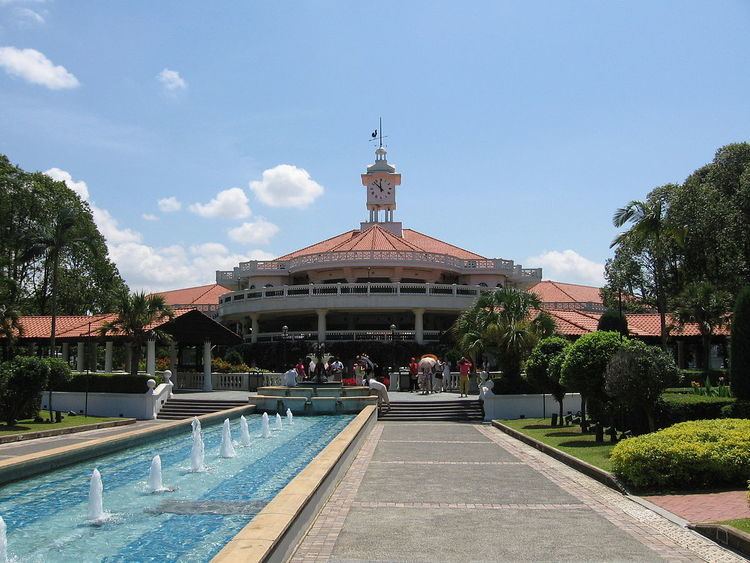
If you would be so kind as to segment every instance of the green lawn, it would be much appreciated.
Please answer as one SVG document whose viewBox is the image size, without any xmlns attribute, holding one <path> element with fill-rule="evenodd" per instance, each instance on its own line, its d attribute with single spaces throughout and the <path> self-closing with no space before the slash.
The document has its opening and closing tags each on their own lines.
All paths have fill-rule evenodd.
<svg viewBox="0 0 750 563">
<path fill-rule="evenodd" d="M 606 441 L 602 444 L 596 444 L 593 434 L 581 434 L 579 426 L 572 425 L 565 427 L 550 427 L 549 419 L 533 418 L 513 420 L 501 420 L 502 423 L 535 439 L 604 470 L 611 471 L 611 463 L 609 457 L 613 445 Z"/>
<path fill-rule="evenodd" d="M 49 417 L 48 411 L 40 411 L 40 415 L 45 422 L 38 423 L 31 420 L 23 420 L 19 421 L 13 426 L 9 426 L 5 424 L 0 424 L 0 435 L 5 435 L 21 433 L 33 432 L 86 425 L 115 420 L 120 420 L 117 418 L 107 418 L 78 415 L 74 416 L 64 415 L 62 423 L 48 423 Z"/>
<path fill-rule="evenodd" d="M 750 533 L 750 518 L 741 519 L 729 520 L 721 522 L 719 523 L 726 525 L 736 528 L 744 532 Z"/>
</svg>

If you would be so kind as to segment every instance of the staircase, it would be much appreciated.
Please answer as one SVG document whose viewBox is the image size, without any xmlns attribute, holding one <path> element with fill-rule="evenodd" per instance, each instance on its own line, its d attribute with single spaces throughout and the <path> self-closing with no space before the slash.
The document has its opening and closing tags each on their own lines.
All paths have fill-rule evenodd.
<svg viewBox="0 0 750 563">
<path fill-rule="evenodd" d="M 214 400 L 186 399 L 171 398 L 162 407 L 157 416 L 158 419 L 169 420 L 179 420 L 216 412 L 236 407 L 248 405 L 248 401 Z"/>
<path fill-rule="evenodd" d="M 455 400 L 454 401 L 424 402 L 390 401 L 391 410 L 381 409 L 378 419 L 385 421 L 454 421 L 481 422 L 485 419 L 481 402 L 477 400 L 469 400 L 465 401 Z"/>
</svg>

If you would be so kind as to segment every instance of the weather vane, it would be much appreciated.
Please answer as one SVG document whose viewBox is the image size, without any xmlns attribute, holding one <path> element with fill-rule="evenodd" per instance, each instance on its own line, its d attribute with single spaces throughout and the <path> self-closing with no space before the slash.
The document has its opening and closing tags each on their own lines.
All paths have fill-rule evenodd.
<svg viewBox="0 0 750 563">
<path fill-rule="evenodd" d="M 383 147 L 383 139 L 389 137 L 382 135 L 382 116 L 379 120 L 379 128 L 375 130 L 371 133 L 371 138 L 369 139 L 371 142 L 377 140 L 379 143 L 379 147 Z"/>
</svg>

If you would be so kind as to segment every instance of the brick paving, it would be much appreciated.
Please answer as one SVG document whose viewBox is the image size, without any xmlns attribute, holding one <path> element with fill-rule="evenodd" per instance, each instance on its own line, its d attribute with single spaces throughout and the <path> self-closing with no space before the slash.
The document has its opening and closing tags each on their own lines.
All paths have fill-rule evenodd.
<svg viewBox="0 0 750 563">
<path fill-rule="evenodd" d="M 691 522 L 708 522 L 744 518 L 750 518 L 750 502 L 747 495 L 747 491 L 727 491 L 716 493 L 703 493 L 680 495 L 660 495 L 643 497 L 649 501 Z"/>
<path fill-rule="evenodd" d="M 381 440 L 385 426 L 392 438 L 399 423 L 378 423 L 292 557 L 294 562 L 383 560 L 454 561 L 578 560 L 583 561 L 686 561 L 737 562 L 745 560 L 565 465 L 491 427 L 473 425 L 478 441 L 466 440 L 466 434 L 455 440 Z M 497 456 L 515 461 L 480 462 L 470 459 L 451 459 L 451 443 L 487 443 L 497 445 Z M 397 443 L 435 443 L 435 459 L 427 461 L 377 461 L 373 455 L 393 455 Z M 412 477 L 431 466 L 436 467 L 421 480 Z M 477 489 L 460 489 L 468 481 L 476 480 Z M 439 431 L 450 433 L 452 423 L 443 423 Z M 454 472 L 458 480 L 442 479 L 446 472 Z M 405 432 L 422 432 L 411 422 Z M 424 426 L 428 434 L 436 425 Z M 449 533 L 440 533 L 449 522 Z M 581 534 L 569 533 L 579 527 Z M 471 497 L 485 502 L 469 502 Z"/>
</svg>

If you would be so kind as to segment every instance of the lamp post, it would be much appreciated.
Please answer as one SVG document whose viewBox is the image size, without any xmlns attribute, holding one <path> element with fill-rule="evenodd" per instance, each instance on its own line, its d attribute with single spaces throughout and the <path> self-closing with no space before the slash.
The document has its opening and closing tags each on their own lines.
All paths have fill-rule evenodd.
<svg viewBox="0 0 750 563">
<path fill-rule="evenodd" d="M 287 358 L 286 349 L 288 334 L 288 325 L 283 325 L 282 328 L 282 363 L 283 361 L 282 372 L 286 370 Z"/>
<path fill-rule="evenodd" d="M 91 320 L 92 312 L 87 309 L 86 314 L 88 318 L 87 346 L 86 371 L 86 382 L 85 397 L 84 414 L 84 418 L 87 418 L 88 405 L 88 401 L 90 378 L 90 366 L 92 349 L 91 346 Z"/>
<path fill-rule="evenodd" d="M 396 360 L 396 349 L 395 342 L 396 332 L 397 328 L 395 324 L 390 324 L 391 340 L 391 368 L 388 374 L 390 378 L 395 366 Z M 392 385 L 388 387 L 393 387 Z"/>
</svg>

